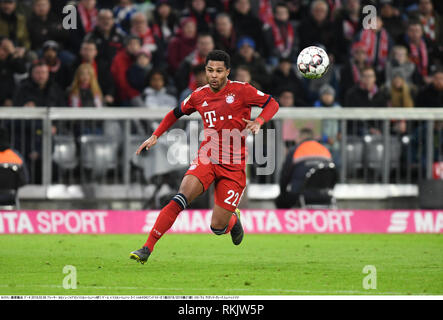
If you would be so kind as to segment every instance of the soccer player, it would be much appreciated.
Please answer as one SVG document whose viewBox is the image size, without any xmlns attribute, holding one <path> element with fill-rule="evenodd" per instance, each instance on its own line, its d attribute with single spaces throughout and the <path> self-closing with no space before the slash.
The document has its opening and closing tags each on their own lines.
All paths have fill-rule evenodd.
<svg viewBox="0 0 443 320">
<path fill-rule="evenodd" d="M 138 155 L 144 149 L 148 150 L 156 144 L 159 137 L 167 130 L 183 115 L 189 115 L 196 111 L 200 113 L 203 121 L 205 137 L 199 148 L 198 155 L 191 164 L 182 181 L 178 192 L 161 211 L 144 245 L 141 249 L 131 252 L 130 258 L 144 264 L 154 249 L 156 243 L 166 231 L 170 229 L 181 211 L 185 209 L 191 202 L 209 188 L 211 184 L 215 183 L 214 204 L 210 228 L 217 235 L 230 234 L 234 244 L 239 245 L 242 241 L 244 233 L 240 220 L 240 212 L 237 208 L 246 185 L 246 175 L 245 168 L 246 160 L 245 142 L 248 131 L 257 134 L 263 124 L 271 119 L 278 110 L 279 105 L 271 96 L 263 93 L 247 83 L 228 80 L 230 72 L 230 57 L 226 52 L 219 50 L 213 50 L 206 56 L 205 67 L 208 84 L 198 88 L 194 91 L 177 107 L 169 112 L 162 121 L 151 137 L 141 144 L 136 153 Z M 264 109 L 255 120 L 251 120 L 251 106 L 259 106 Z"/>
</svg>

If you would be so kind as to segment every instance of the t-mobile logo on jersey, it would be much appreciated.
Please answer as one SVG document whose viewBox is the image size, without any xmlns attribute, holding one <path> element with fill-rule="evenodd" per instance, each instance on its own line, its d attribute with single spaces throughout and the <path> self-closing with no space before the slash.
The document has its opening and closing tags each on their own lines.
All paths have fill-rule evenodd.
<svg viewBox="0 0 443 320">
<path fill-rule="evenodd" d="M 216 120 L 215 115 L 215 111 L 213 110 L 204 113 L 205 122 L 209 124 L 208 128 L 215 127 L 214 123 Z"/>
<path fill-rule="evenodd" d="M 215 116 L 215 111 L 209 111 L 204 113 L 205 121 L 207 123 L 209 123 L 208 129 L 209 128 L 215 127 L 214 122 L 218 120 L 217 119 Z M 232 115 L 228 115 L 228 119 L 230 120 L 232 119 Z M 224 120 L 225 119 L 224 116 L 220 116 L 220 120 Z"/>
</svg>

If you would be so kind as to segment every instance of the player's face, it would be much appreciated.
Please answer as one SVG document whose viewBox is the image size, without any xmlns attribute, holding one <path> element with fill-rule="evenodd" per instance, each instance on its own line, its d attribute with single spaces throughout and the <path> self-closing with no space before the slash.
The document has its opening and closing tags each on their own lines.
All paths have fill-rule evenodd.
<svg viewBox="0 0 443 320">
<path fill-rule="evenodd" d="M 206 66 L 206 77 L 210 87 L 212 91 L 217 92 L 221 90 L 227 82 L 227 78 L 230 72 L 230 69 L 227 69 L 223 61 L 215 61 L 209 60 Z"/>
</svg>

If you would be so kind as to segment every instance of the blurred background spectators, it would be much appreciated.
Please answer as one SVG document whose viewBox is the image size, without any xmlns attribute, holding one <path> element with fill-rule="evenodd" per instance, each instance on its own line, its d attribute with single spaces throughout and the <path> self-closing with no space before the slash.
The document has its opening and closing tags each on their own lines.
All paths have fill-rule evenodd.
<svg viewBox="0 0 443 320">
<path fill-rule="evenodd" d="M 0 106 L 30 107 L 49 106 L 80 107 L 84 106 L 101 107 L 159 106 L 173 108 L 197 88 L 206 84 L 204 65 L 206 55 L 213 49 L 223 49 L 231 55 L 232 65 L 230 79 L 247 82 L 276 97 L 284 108 L 305 107 L 387 107 L 402 108 L 425 107 L 443 107 L 443 0 L 184 0 L 33 0 L 28 1 L 0 0 Z M 320 46 L 329 54 L 331 63 L 328 71 L 320 80 L 309 80 L 302 78 L 296 67 L 297 54 L 304 48 L 311 45 Z M 316 134 L 331 153 L 336 163 L 340 163 L 339 154 L 340 129 L 336 120 L 324 123 Z M 380 124 L 374 120 L 363 125 L 356 121 L 347 125 L 354 135 L 380 134 Z M 65 30 L 63 26 L 63 7 L 70 4 L 76 7 L 77 29 Z M 363 7 L 373 5 L 377 10 L 376 29 L 363 29 Z M 404 121 L 393 121 L 392 130 L 401 134 L 416 134 L 425 130 L 423 126 L 407 126 Z M 287 147 L 294 145 L 294 122 L 286 119 L 283 126 L 283 137 Z M 25 150 L 25 160 L 38 159 L 33 150 Z M 41 132 L 39 125 L 26 131 Z"/>
<path fill-rule="evenodd" d="M 284 90 L 292 90 L 297 105 L 311 106 L 319 99 L 318 90 L 324 84 L 330 84 L 335 89 L 337 102 L 346 106 L 346 96 L 363 86 L 361 72 L 366 67 L 374 68 L 377 87 L 393 92 L 392 82 L 394 75 L 403 79 L 411 96 L 413 106 L 417 105 L 418 94 L 433 82 L 432 75 L 443 63 L 443 25 L 441 0 L 344 0 L 340 1 L 312 0 L 228 0 L 222 1 L 200 0 L 179 1 L 167 0 L 116 0 L 112 1 L 88 0 L 69 1 L 39 0 L 28 1 L 0 0 L 0 82 L 0 103 L 4 106 L 11 105 L 13 95 L 31 75 L 29 71 L 36 59 L 48 65 L 51 79 L 63 90 L 65 101 L 69 96 L 69 87 L 73 81 L 75 72 L 81 63 L 90 63 L 95 70 L 105 106 L 132 106 L 131 100 L 141 95 L 149 87 L 148 74 L 151 69 L 161 70 L 167 76 L 168 86 L 179 103 L 181 92 L 196 89 L 196 76 L 194 68 L 203 62 L 207 52 L 215 48 L 225 50 L 232 56 L 233 68 L 248 69 L 253 83 L 265 91 L 278 96 Z M 296 70 L 295 61 L 299 51 L 309 45 L 323 46 L 330 55 L 332 69 L 322 83 L 305 81 Z M 76 7 L 78 27 L 74 30 L 63 30 L 63 6 L 71 4 Z M 376 30 L 362 28 L 364 5 L 373 5 L 377 8 Z M 370 99 L 371 105 L 386 106 L 384 99 Z M 139 61 L 140 55 L 150 62 Z M 231 79 L 237 74 L 231 72 Z"/>
</svg>

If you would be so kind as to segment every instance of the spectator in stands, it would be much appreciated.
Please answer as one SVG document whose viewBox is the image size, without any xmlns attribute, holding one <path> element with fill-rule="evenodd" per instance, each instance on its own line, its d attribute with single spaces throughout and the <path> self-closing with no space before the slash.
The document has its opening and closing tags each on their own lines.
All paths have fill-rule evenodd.
<svg viewBox="0 0 443 320">
<path fill-rule="evenodd" d="M 239 65 L 240 66 L 236 67 L 233 73 L 234 76 L 233 80 L 236 81 L 247 83 L 251 83 L 252 77 L 251 79 L 251 74 L 247 66 Z M 258 89 L 262 89 L 259 84 L 257 84 L 253 86 L 257 88 Z"/>
<path fill-rule="evenodd" d="M 207 32 L 206 33 L 211 31 L 213 26 L 214 16 L 215 11 L 207 7 L 206 0 L 188 0 L 188 6 L 184 9 L 182 13 L 182 17 L 190 17 L 194 18 L 197 23 L 197 33 Z"/>
<path fill-rule="evenodd" d="M 150 52 L 152 56 L 154 56 L 158 48 L 157 44 L 157 40 L 151 28 L 149 27 L 147 18 L 142 12 L 137 12 L 132 15 L 131 20 L 131 25 L 130 34 L 139 37 L 142 41 L 142 48 Z"/>
<path fill-rule="evenodd" d="M 168 0 L 164 0 L 158 1 L 155 9 L 153 13 L 153 18 L 151 26 L 155 35 L 159 40 L 162 48 L 167 48 L 167 46 L 174 34 L 177 26 L 178 20 L 176 14 Z"/>
<path fill-rule="evenodd" d="M 31 47 L 31 43 L 27 26 L 26 19 L 24 15 L 17 12 L 17 5 L 16 0 L 0 0 L 0 36 L 7 37 L 15 44 L 17 48 L 22 48 L 22 50 L 29 50 Z"/>
<path fill-rule="evenodd" d="M 273 49 L 271 53 L 271 64 L 277 65 L 279 58 L 288 58 L 292 63 L 296 61 L 297 44 L 296 42 L 297 38 L 295 30 L 295 27 L 289 19 L 290 16 L 289 9 L 286 3 L 280 2 L 275 6 L 274 11 L 274 20 L 272 24 L 271 23 Z"/>
<path fill-rule="evenodd" d="M 422 89 L 419 93 L 417 97 L 416 107 L 425 108 L 443 108 L 443 69 L 439 68 L 433 72 L 431 79 L 432 79 L 431 83 Z M 424 120 L 423 122 L 419 122 L 410 130 L 411 142 L 411 149 L 410 153 L 412 156 L 412 161 L 415 163 L 419 163 L 423 171 L 426 167 L 428 155 L 427 154 L 427 148 L 423 147 L 427 145 L 427 137 L 428 123 Z M 433 154 L 432 163 L 439 162 L 442 160 L 443 144 L 443 121 L 435 121 L 433 131 L 434 142 L 433 145 Z M 424 176 L 425 172 L 422 173 Z"/>
<path fill-rule="evenodd" d="M 57 42 L 63 47 L 69 35 L 64 29 L 62 25 L 62 21 L 51 11 L 51 5 L 49 0 L 37 0 L 33 2 L 32 13 L 27 22 L 27 26 L 29 33 L 31 44 L 31 50 L 37 51 L 42 49 L 44 42 L 48 40 L 53 40 Z"/>
<path fill-rule="evenodd" d="M 233 56 L 232 61 L 232 65 L 234 69 L 241 65 L 247 66 L 249 69 L 251 74 L 252 80 L 257 83 L 265 90 L 268 88 L 269 80 L 269 76 L 266 67 L 265 61 L 256 50 L 256 46 L 255 42 L 252 38 L 248 37 L 242 37 L 238 40 L 237 45 L 238 53 Z"/>
<path fill-rule="evenodd" d="M 349 89 L 346 94 L 344 107 L 387 107 L 387 98 L 386 93 L 379 89 L 376 83 L 376 75 L 375 70 L 371 67 L 366 67 L 361 73 L 361 78 L 359 84 Z M 380 134 L 381 125 L 379 121 L 370 121 L 366 122 L 362 121 L 348 121 L 348 129 L 349 133 L 360 135 L 368 133 L 375 134 Z"/>
<path fill-rule="evenodd" d="M 417 96 L 417 100 L 416 107 L 432 107 L 443 108 L 443 69 L 439 67 L 434 73 L 432 77 L 432 82 L 424 88 L 422 90 Z"/>
<path fill-rule="evenodd" d="M 248 67 L 243 65 L 240 65 L 235 68 L 233 72 L 234 76 L 233 80 L 236 81 L 248 83 L 250 84 L 259 90 L 263 90 L 263 89 L 260 84 L 257 83 L 252 80 L 251 73 Z"/>
<path fill-rule="evenodd" d="M 116 24 L 118 28 L 126 34 L 130 34 L 130 27 L 131 23 L 130 23 L 132 15 L 136 13 L 137 12 L 137 8 L 133 2 L 132 0 L 119 0 L 118 5 L 114 6 L 113 12 L 115 19 Z"/>
<path fill-rule="evenodd" d="M 351 53 L 351 49 L 352 43 L 357 35 L 361 28 L 362 23 L 362 19 L 361 0 L 345 0 L 342 7 L 336 11 L 336 15 L 334 20 L 335 27 L 336 29 L 337 45 L 340 49 L 341 54 L 337 54 L 336 60 L 338 64 L 339 63 L 344 64 L 348 59 L 348 54 Z"/>
<path fill-rule="evenodd" d="M 300 193 L 306 174 L 311 168 L 319 163 L 323 163 L 327 164 L 333 161 L 331 154 L 327 148 L 318 142 L 314 140 L 314 134 L 311 128 L 303 128 L 300 132 L 300 142 L 294 147 L 289 150 L 280 173 L 279 185 L 280 187 L 280 194 L 275 201 L 277 208 L 291 208 L 298 204 L 299 193 Z"/>
<path fill-rule="evenodd" d="M 271 74 L 270 89 L 271 94 L 278 96 L 282 90 L 290 90 L 293 94 L 295 98 L 294 101 L 295 105 L 302 106 L 307 105 L 305 90 L 303 84 L 297 76 L 294 69 L 290 59 L 286 58 L 281 58 L 278 65 Z"/>
<path fill-rule="evenodd" d="M 397 70 L 392 73 L 392 79 L 386 87 L 388 91 L 388 98 L 389 96 L 388 106 L 393 107 L 399 107 L 410 108 L 414 107 L 414 101 L 413 97 L 415 92 L 415 87 L 410 87 L 407 82 L 404 75 L 402 70 Z"/>
<path fill-rule="evenodd" d="M 231 17 L 226 13 L 221 12 L 217 15 L 215 19 L 215 29 L 213 35 L 216 49 L 222 50 L 228 53 L 231 57 L 235 54 L 236 50 L 237 36 L 236 31 L 234 28 Z"/>
<path fill-rule="evenodd" d="M 10 141 L 9 133 L 6 128 L 0 127 L 0 164 L 5 164 L 16 165 L 19 167 L 20 185 L 28 184 L 29 180 L 29 174 L 28 169 L 24 160 L 24 157 L 16 150 L 12 148 Z"/>
<path fill-rule="evenodd" d="M 119 50 L 123 47 L 124 35 L 114 24 L 114 18 L 111 10 L 107 9 L 103 9 L 99 11 L 97 18 L 97 26 L 86 36 L 84 40 L 88 42 L 95 42 L 97 49 L 98 54 L 96 59 L 101 62 L 105 64 L 110 68 L 112 61 Z"/>
<path fill-rule="evenodd" d="M 391 57 L 388 61 L 386 65 L 386 85 L 390 86 L 394 74 L 399 70 L 409 86 L 415 87 L 422 86 L 423 80 L 418 72 L 415 64 L 408 59 L 408 51 L 406 47 L 399 45 L 393 47 L 391 54 L 390 53 Z"/>
<path fill-rule="evenodd" d="M 337 166 L 340 162 L 340 146 L 339 142 L 340 138 L 340 134 L 339 121 L 332 119 L 322 119 L 321 139 L 321 143 L 328 148 Z M 335 91 L 333 87 L 327 84 L 325 84 L 320 88 L 319 93 L 319 99 L 314 104 L 315 107 L 330 108 L 340 108 L 341 106 L 335 99 L 336 95 Z"/>
<path fill-rule="evenodd" d="M 91 64 L 87 63 L 82 63 L 77 69 L 75 73 L 73 81 L 69 89 L 69 106 L 77 108 L 80 107 L 102 107 L 104 103 L 101 89 L 97 80 L 95 71 Z"/>
<path fill-rule="evenodd" d="M 387 107 L 387 102 L 386 97 L 378 88 L 376 81 L 376 77 L 375 70 L 371 67 L 367 67 L 362 70 L 361 77 L 359 84 L 351 88 L 347 92 L 345 102 L 345 106 L 350 107 Z"/>
<path fill-rule="evenodd" d="M 443 39 L 443 18 L 434 10 L 434 6 L 431 0 L 419 0 L 417 16 L 423 27 L 423 33 L 425 38 L 432 43 L 442 45 Z"/>
<path fill-rule="evenodd" d="M 13 106 L 13 96 L 16 86 L 14 75 L 27 73 L 24 56 L 24 51 L 20 50 L 17 51 L 14 45 L 11 40 L 5 38 L 0 41 L 0 106 Z"/>
<path fill-rule="evenodd" d="M 76 9 L 77 15 L 77 28 L 74 30 L 70 30 L 69 37 L 70 37 L 69 42 L 71 46 L 71 50 L 76 53 L 79 52 L 82 43 L 85 36 L 92 31 L 93 31 L 97 24 L 98 11 L 96 7 L 96 0 L 80 0 L 77 5 Z"/>
<path fill-rule="evenodd" d="M 208 84 L 208 82 L 206 77 L 205 64 L 201 64 L 193 67 L 191 72 L 193 73 L 195 79 L 195 83 L 197 87 L 198 88 Z M 194 91 L 188 86 L 188 88 L 187 88 L 182 91 L 181 92 L 179 96 L 179 101 L 180 103 Z"/>
<path fill-rule="evenodd" d="M 298 34 L 300 38 L 300 48 L 304 48 L 312 45 L 316 45 L 320 44 L 324 46 L 325 50 L 330 54 L 332 58 L 336 56 L 336 38 L 334 34 L 334 27 L 328 18 L 328 4 L 323 0 L 316 0 L 311 3 L 309 15 L 301 21 L 298 30 Z"/>
<path fill-rule="evenodd" d="M 262 21 L 253 14 L 251 10 L 251 5 L 250 0 L 235 0 L 233 6 L 232 19 L 238 38 L 243 37 L 247 37 L 252 38 L 256 46 L 256 51 L 260 53 L 263 56 L 266 52 L 265 44 L 263 34 L 263 25 Z"/>
<path fill-rule="evenodd" d="M 117 103 L 123 106 L 129 106 L 132 99 L 141 93 L 130 85 L 127 78 L 127 72 L 130 67 L 134 62 L 138 53 L 141 48 L 141 39 L 137 37 L 133 36 L 128 36 L 125 40 L 125 46 L 124 50 L 120 50 L 114 58 L 111 66 L 111 70 L 116 88 Z"/>
<path fill-rule="evenodd" d="M 58 55 L 60 50 L 59 44 L 52 40 L 48 40 L 43 44 L 42 51 L 42 56 L 41 60 L 48 65 L 51 79 L 58 84 L 64 89 L 70 84 L 71 80 L 70 74 L 70 70 L 69 66 L 62 62 Z"/>
<path fill-rule="evenodd" d="M 171 40 L 168 46 L 167 53 L 168 71 L 171 75 L 175 75 L 178 68 L 184 59 L 186 57 L 195 50 L 197 41 L 197 29 L 195 20 L 192 18 L 185 18 L 180 22 L 180 27 L 175 36 Z"/>
<path fill-rule="evenodd" d="M 140 92 L 143 92 L 147 84 L 147 78 L 149 73 L 153 67 L 152 60 L 152 56 L 149 50 L 142 48 L 137 54 L 135 62 L 131 66 L 127 72 L 127 76 L 129 84 Z"/>
<path fill-rule="evenodd" d="M 75 61 L 71 69 L 71 81 L 74 77 L 74 74 L 77 69 L 82 63 L 86 63 L 91 64 L 96 74 L 103 96 L 104 103 L 109 106 L 113 105 L 115 100 L 115 84 L 108 63 L 104 60 L 98 59 L 98 52 L 97 47 L 95 42 L 91 39 L 83 41 L 81 46 L 79 58 Z"/>
<path fill-rule="evenodd" d="M 376 16 L 376 29 L 366 28 L 362 30 L 357 37 L 357 42 L 362 42 L 365 46 L 368 59 L 369 63 L 373 66 L 377 73 L 377 78 L 381 84 L 384 80 L 384 70 L 388 59 L 388 55 L 393 45 L 392 39 L 389 34 L 383 26 L 383 22 L 380 16 Z"/>
<path fill-rule="evenodd" d="M 384 27 L 390 35 L 394 43 L 398 43 L 401 39 L 404 33 L 405 28 L 405 24 L 400 11 L 394 4 L 394 0 L 380 0 L 380 15 L 383 22 Z"/>
<path fill-rule="evenodd" d="M 211 34 L 207 33 L 203 33 L 198 35 L 197 40 L 196 49 L 183 60 L 178 69 L 176 76 L 176 84 L 179 92 L 188 87 L 194 90 L 197 88 L 195 79 L 191 71 L 193 66 L 196 66 L 201 64 L 205 64 L 206 57 L 208 53 L 214 49 L 214 42 Z"/>
<path fill-rule="evenodd" d="M 149 85 L 144 91 L 144 105 L 147 107 L 166 107 L 173 110 L 177 105 L 177 99 L 172 95 L 167 92 L 166 83 L 167 85 L 167 76 L 162 70 L 156 69 L 157 70 L 152 70 L 148 76 L 148 81 Z"/>
<path fill-rule="evenodd" d="M 295 145 L 297 136 L 297 129 L 293 119 L 284 119 L 282 122 L 282 139 L 285 145 L 287 150 Z M 294 93 L 291 90 L 283 88 L 280 92 L 278 96 L 278 100 L 280 107 L 290 108 L 292 107 L 296 107 L 297 105 L 295 101 Z"/>
<path fill-rule="evenodd" d="M 340 71 L 340 89 L 339 100 L 341 104 L 344 104 L 347 90 L 356 85 L 360 82 L 362 70 L 369 66 L 367 59 L 367 55 L 364 43 L 356 42 L 352 44 L 351 52 L 352 58 L 346 62 Z"/>
<path fill-rule="evenodd" d="M 412 62 L 416 65 L 417 70 L 423 79 L 423 81 L 427 84 L 431 82 L 431 78 L 429 77 L 430 65 L 430 51 L 427 43 L 423 36 L 423 31 L 421 23 L 417 20 L 412 20 L 408 23 L 407 30 L 404 45 L 408 48 L 409 52 L 409 57 Z"/>
<path fill-rule="evenodd" d="M 59 107 L 66 106 L 66 101 L 64 92 L 57 83 L 53 82 L 50 78 L 50 74 L 49 67 L 43 62 L 39 61 L 32 66 L 30 72 L 30 77 L 22 82 L 15 93 L 13 101 L 15 106 L 36 107 Z"/>
</svg>

